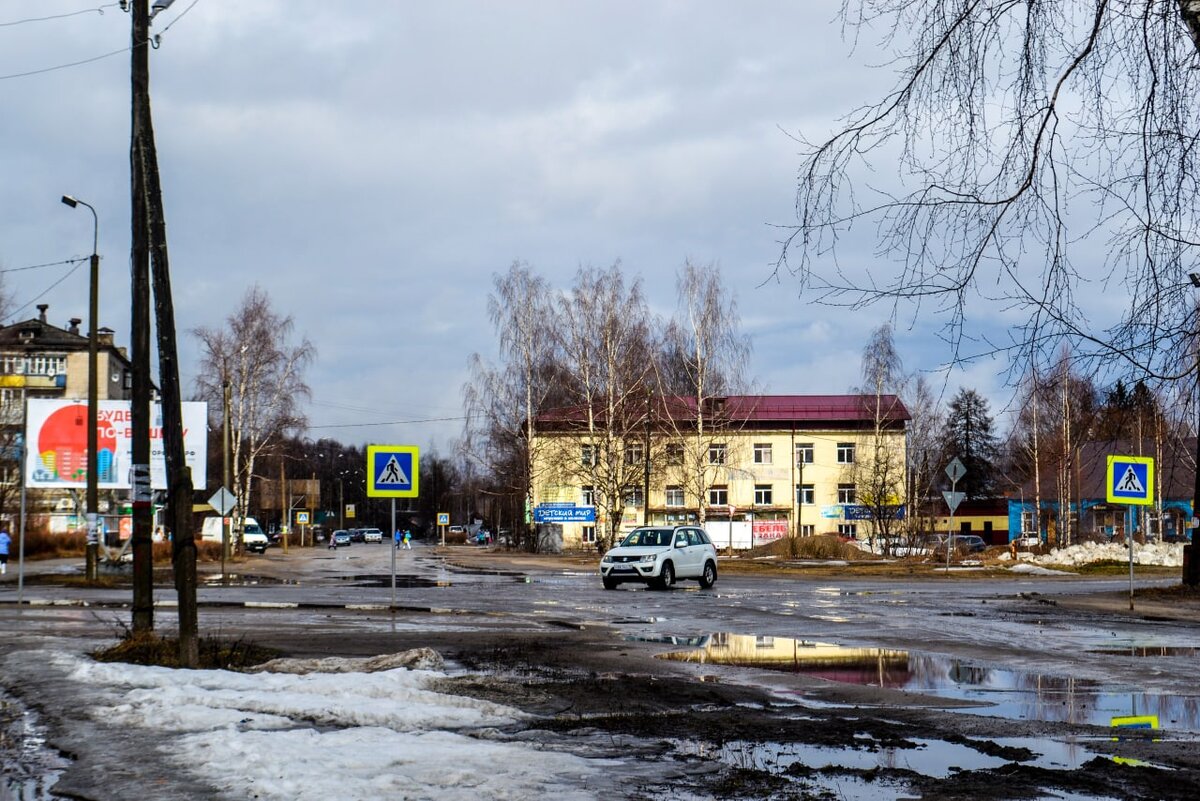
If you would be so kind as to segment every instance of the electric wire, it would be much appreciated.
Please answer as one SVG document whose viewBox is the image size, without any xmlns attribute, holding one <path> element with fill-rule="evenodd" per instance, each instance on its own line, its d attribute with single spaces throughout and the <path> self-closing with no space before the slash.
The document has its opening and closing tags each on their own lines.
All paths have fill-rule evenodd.
<svg viewBox="0 0 1200 801">
<path fill-rule="evenodd" d="M 49 267 L 66 265 L 88 260 L 90 257 L 85 256 L 81 257 L 74 257 L 70 259 L 54 262 L 17 267 L 0 269 L 0 274 L 25 271 Z"/>
<path fill-rule="evenodd" d="M 61 277 L 40 293 L 27 302 L 11 311 L 9 315 L 11 319 L 15 319 L 18 314 L 31 306 L 63 282 L 77 271 L 80 265 L 88 261 L 90 259 L 80 259 L 74 263 L 74 266 Z"/>
<path fill-rule="evenodd" d="M 87 14 L 97 13 L 103 15 L 105 9 L 110 8 L 117 7 L 120 3 L 109 3 L 98 7 L 90 8 L 72 12 L 42 17 L 29 18 L 5 22 L 0 22 L 0 28 L 11 27 L 25 24 L 57 20 Z"/>
<path fill-rule="evenodd" d="M 125 53 L 130 51 L 130 47 L 126 47 L 101 55 L 78 61 L 60 64 L 54 66 L 18 73 L 13 73 L 4 75 L 0 75 L 0 80 L 6 80 L 29 77 L 92 63 L 118 55 Z"/>
<path fill-rule="evenodd" d="M 331 424 L 321 425 L 309 425 L 308 429 L 356 428 L 417 424 L 437 422 L 448 422 L 465 420 L 468 418 L 460 416 L 461 417 L 448 417 L 391 421 L 366 423 Z"/>
</svg>

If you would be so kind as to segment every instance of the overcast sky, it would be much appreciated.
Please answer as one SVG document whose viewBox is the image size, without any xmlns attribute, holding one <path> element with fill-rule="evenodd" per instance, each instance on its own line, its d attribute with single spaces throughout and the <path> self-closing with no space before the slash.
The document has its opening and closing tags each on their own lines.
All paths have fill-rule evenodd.
<svg viewBox="0 0 1200 801">
<path fill-rule="evenodd" d="M 605 266 L 620 260 L 628 274 L 642 277 L 652 309 L 665 315 L 675 307 L 674 274 L 685 259 L 720 265 L 753 343 L 752 377 L 774 394 L 840 393 L 857 383 L 861 349 L 884 312 L 851 313 L 807 304 L 793 280 L 771 281 L 780 224 L 792 223 L 798 145 L 788 134 L 823 135 L 854 105 L 890 84 L 890 73 L 863 66 L 885 62 L 884 54 L 864 46 L 852 53 L 834 16 L 841 0 L 754 2 L 437 2 L 277 0 L 179 0 L 154 22 L 162 42 L 151 54 L 151 85 L 179 330 L 219 325 L 255 282 L 319 349 L 311 371 L 310 435 L 350 442 L 412 444 L 446 450 L 461 428 L 461 393 L 471 352 L 495 358 L 495 342 L 485 312 L 492 276 L 519 259 L 564 289 L 580 265 Z M 0 267 L 23 320 L 47 302 L 52 323 L 87 317 L 86 267 L 21 268 L 88 254 L 92 237 L 91 215 L 59 204 L 64 192 L 85 199 L 99 211 L 102 264 L 101 324 L 115 329 L 118 345 L 129 343 L 129 17 L 114 3 L 44 0 L 0 5 Z M 946 360 L 933 323 L 902 321 L 896 338 L 907 369 L 933 370 Z M 1002 405 L 1002 364 L 985 362 L 950 377 L 947 392 L 971 385 Z M 180 341 L 185 385 L 190 388 L 197 354 L 195 339 Z M 866 258 L 875 245 L 871 231 L 847 253 Z M 22 75 L 112 54 L 77 66 Z"/>
</svg>

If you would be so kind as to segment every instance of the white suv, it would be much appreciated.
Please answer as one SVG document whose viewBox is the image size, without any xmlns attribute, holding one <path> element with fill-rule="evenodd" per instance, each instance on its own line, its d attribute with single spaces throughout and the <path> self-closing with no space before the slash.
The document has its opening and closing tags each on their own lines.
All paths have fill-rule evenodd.
<svg viewBox="0 0 1200 801">
<path fill-rule="evenodd" d="M 702 588 L 710 588 L 717 580 L 717 552 L 706 532 L 698 526 L 648 526 L 635 529 L 629 533 L 620 544 L 607 552 L 600 561 L 600 572 L 605 589 L 614 589 L 622 582 L 641 582 L 657 589 L 665 589 L 679 579 L 696 579 Z"/>
<path fill-rule="evenodd" d="M 377 528 L 366 528 L 362 530 L 363 540 L 366 543 L 382 543 L 382 531 Z"/>
</svg>

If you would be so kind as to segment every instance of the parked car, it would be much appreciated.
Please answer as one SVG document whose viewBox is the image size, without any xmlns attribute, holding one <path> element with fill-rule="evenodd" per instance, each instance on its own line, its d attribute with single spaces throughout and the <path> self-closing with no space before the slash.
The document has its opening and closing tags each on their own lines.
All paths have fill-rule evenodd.
<svg viewBox="0 0 1200 801">
<path fill-rule="evenodd" d="M 366 543 L 381 543 L 383 539 L 382 532 L 379 528 L 366 528 L 361 530 L 363 539 L 361 540 Z"/>
<path fill-rule="evenodd" d="M 953 535 L 951 545 L 954 554 L 960 555 L 983 552 L 988 546 L 980 535 Z M 944 559 L 946 555 L 946 541 L 944 535 L 937 540 L 932 552 L 935 557 L 939 556 Z"/>
<path fill-rule="evenodd" d="M 365 529 L 361 528 L 354 528 L 347 531 L 352 542 L 365 542 Z"/>
<path fill-rule="evenodd" d="M 333 532 L 333 544 L 339 547 L 350 546 L 352 543 L 352 538 L 350 532 L 345 530 L 337 530 Z"/>
<path fill-rule="evenodd" d="M 706 532 L 697 526 L 650 526 L 633 529 L 618 546 L 606 552 L 600 562 L 600 572 L 605 589 L 613 589 L 624 582 L 640 582 L 657 589 L 665 589 L 680 579 L 695 579 L 703 589 L 713 586 L 717 578 L 717 552 Z"/>
<path fill-rule="evenodd" d="M 1015 538 L 1012 543 L 1017 549 L 1029 549 L 1041 546 L 1042 542 L 1041 538 L 1037 535 L 1026 535 Z"/>
</svg>

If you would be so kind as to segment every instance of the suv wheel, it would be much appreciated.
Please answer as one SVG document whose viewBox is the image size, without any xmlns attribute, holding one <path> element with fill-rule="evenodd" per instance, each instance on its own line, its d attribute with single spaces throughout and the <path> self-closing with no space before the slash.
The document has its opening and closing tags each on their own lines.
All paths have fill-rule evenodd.
<svg viewBox="0 0 1200 801">
<path fill-rule="evenodd" d="M 656 586 L 657 589 L 664 590 L 674 583 L 675 576 L 672 564 L 668 560 L 662 567 Z"/>
<path fill-rule="evenodd" d="M 706 561 L 699 583 L 701 587 L 706 589 L 712 587 L 717 578 L 717 572 L 715 564 L 711 561 Z"/>
<path fill-rule="evenodd" d="M 618 582 L 609 578 L 605 577 L 601 579 L 605 590 L 614 590 L 618 586 Z"/>
</svg>

